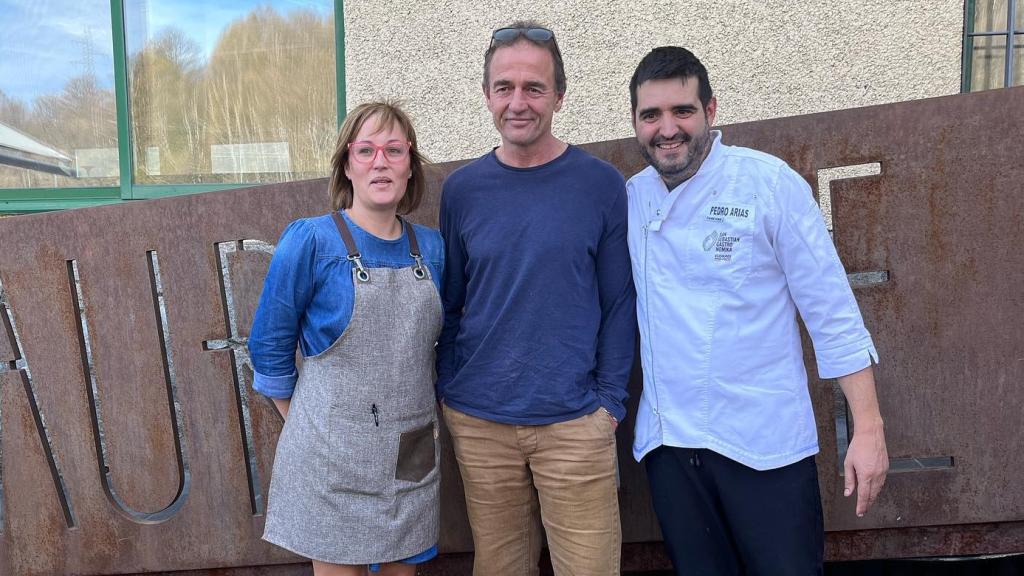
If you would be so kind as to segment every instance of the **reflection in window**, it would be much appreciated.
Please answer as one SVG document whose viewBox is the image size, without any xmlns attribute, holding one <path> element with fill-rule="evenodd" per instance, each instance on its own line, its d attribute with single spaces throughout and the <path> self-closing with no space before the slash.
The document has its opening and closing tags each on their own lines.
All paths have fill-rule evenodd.
<svg viewBox="0 0 1024 576">
<path fill-rule="evenodd" d="M 1024 85 L 1024 33 L 1016 33 L 1013 37 L 1013 49 L 1012 58 L 1014 71 L 1011 85 L 1018 86 Z M 1024 25 L 1022 25 L 1021 30 L 1024 30 Z M 1022 11 L 1024 11 L 1024 7 L 1021 7 Z"/>
<path fill-rule="evenodd" d="M 977 91 L 1004 87 L 1006 56 L 1006 46 L 1005 37 L 999 36 L 983 36 L 973 39 L 971 56 L 972 60 L 970 83 L 972 91 Z"/>
<path fill-rule="evenodd" d="M 966 20 L 964 44 L 964 90 L 976 91 L 1024 84 L 1024 0 L 968 0 L 966 4 Z"/>
<path fill-rule="evenodd" d="M 281 0 L 253 2 L 250 9 L 237 8 L 238 3 L 216 9 L 198 0 L 125 0 L 126 38 L 129 55 L 130 106 L 133 130 L 134 180 L 141 184 L 224 183 L 261 183 L 327 176 L 337 127 L 333 0 Z"/>
<path fill-rule="evenodd" d="M 96 186 L 116 186 L 119 182 L 116 111 L 113 82 L 113 49 L 108 0 L 56 0 L 40 3 L 0 0 L 0 82 L 0 188 L 42 188 Z"/>
</svg>

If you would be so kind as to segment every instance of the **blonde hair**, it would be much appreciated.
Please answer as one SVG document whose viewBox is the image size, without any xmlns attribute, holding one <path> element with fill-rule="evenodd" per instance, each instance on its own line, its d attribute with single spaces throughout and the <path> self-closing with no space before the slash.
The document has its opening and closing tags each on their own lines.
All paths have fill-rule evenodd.
<svg viewBox="0 0 1024 576">
<path fill-rule="evenodd" d="M 351 208 L 353 201 L 353 184 L 344 172 L 349 159 L 349 145 L 368 121 L 375 118 L 379 130 L 390 130 L 397 126 L 403 131 L 410 143 L 410 161 L 411 175 L 404 195 L 397 207 L 397 212 L 404 215 L 414 211 L 420 204 L 425 193 L 425 182 L 423 165 L 427 161 L 418 151 L 417 138 L 410 118 L 400 107 L 398 103 L 389 101 L 379 101 L 360 104 L 348 114 L 339 132 L 331 163 L 331 173 L 329 189 L 332 210 Z"/>
</svg>

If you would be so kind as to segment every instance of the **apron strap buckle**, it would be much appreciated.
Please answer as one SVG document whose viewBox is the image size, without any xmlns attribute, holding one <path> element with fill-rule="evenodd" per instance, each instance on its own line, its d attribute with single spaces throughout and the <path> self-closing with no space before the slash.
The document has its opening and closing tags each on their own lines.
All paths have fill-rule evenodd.
<svg viewBox="0 0 1024 576">
<path fill-rule="evenodd" d="M 353 263 L 356 269 L 356 276 L 359 281 L 364 282 L 368 282 L 370 278 L 368 273 L 361 261 L 361 254 L 357 252 L 347 256 L 347 259 Z"/>
<path fill-rule="evenodd" d="M 421 280 L 427 278 L 427 269 L 423 262 L 422 257 L 419 253 L 413 252 L 409 255 L 415 260 L 415 264 L 413 268 L 413 272 L 416 279 Z"/>
</svg>

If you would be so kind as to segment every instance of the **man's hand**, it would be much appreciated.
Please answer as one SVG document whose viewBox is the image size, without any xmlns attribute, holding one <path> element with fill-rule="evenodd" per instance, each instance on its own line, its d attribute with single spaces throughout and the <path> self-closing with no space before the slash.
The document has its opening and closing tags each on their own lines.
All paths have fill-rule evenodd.
<svg viewBox="0 0 1024 576">
<path fill-rule="evenodd" d="M 612 423 L 613 431 L 617 431 L 618 421 L 612 414 L 605 407 L 601 407 L 601 411 L 609 418 Z"/>
<path fill-rule="evenodd" d="M 844 462 L 845 478 L 844 496 L 849 497 L 856 490 L 857 494 L 856 515 L 861 518 L 874 503 L 884 484 L 889 466 L 889 461 L 880 418 L 877 428 L 871 431 L 863 431 L 856 428 Z"/>
<path fill-rule="evenodd" d="M 840 377 L 838 381 L 845 395 L 853 417 L 854 436 L 849 446 L 844 464 L 845 478 L 844 496 L 850 497 L 856 489 L 857 494 L 856 515 L 861 518 L 874 503 L 885 481 L 889 463 L 884 434 L 883 423 L 879 411 L 872 368 L 868 367 L 855 373 Z"/>
</svg>

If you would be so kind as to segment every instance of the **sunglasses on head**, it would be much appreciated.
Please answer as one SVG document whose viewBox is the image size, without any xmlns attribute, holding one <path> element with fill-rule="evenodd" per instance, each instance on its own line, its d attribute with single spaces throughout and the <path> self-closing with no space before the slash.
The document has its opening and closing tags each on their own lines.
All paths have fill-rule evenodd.
<svg viewBox="0 0 1024 576">
<path fill-rule="evenodd" d="M 552 41 L 554 37 L 554 33 L 548 29 L 540 27 L 507 27 L 498 29 L 493 31 L 491 41 L 492 47 L 495 43 L 506 44 L 520 37 L 525 37 L 530 40 L 536 42 L 545 42 Z"/>
</svg>

